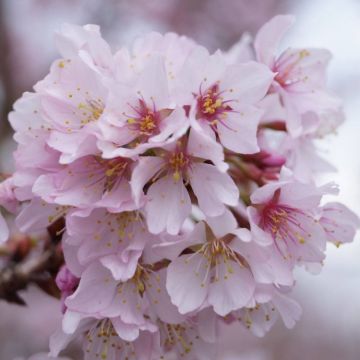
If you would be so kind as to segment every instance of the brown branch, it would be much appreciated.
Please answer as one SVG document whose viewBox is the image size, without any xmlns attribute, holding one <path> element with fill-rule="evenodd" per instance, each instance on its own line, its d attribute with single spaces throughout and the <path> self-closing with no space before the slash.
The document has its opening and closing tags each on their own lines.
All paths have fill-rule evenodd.
<svg viewBox="0 0 360 360">
<path fill-rule="evenodd" d="M 54 275 L 62 264 L 62 257 L 52 248 L 34 258 L 30 258 L 20 263 L 14 263 L 0 271 L 0 299 L 3 299 L 11 303 L 15 303 L 21 305 L 25 305 L 24 301 L 19 294 L 19 291 L 24 290 L 28 287 L 29 284 L 36 284 L 43 290 L 50 295 L 55 297 L 59 297 L 59 293 L 54 280 Z"/>
<path fill-rule="evenodd" d="M 35 284 L 40 287 L 43 291 L 52 296 L 59 298 L 60 294 L 55 282 L 55 278 L 64 261 L 60 243 L 55 227 L 62 226 L 62 222 L 50 226 L 47 232 L 51 235 L 48 239 L 44 239 L 45 243 L 45 248 L 41 253 L 37 254 L 31 253 L 34 251 L 31 238 L 27 237 L 14 238 L 7 243 L 7 247 L 4 247 L 2 254 L 6 259 L 4 268 L 0 269 L 0 298 L 9 302 L 21 305 L 25 305 L 24 301 L 19 294 L 20 291 L 27 289 L 28 285 Z"/>
</svg>

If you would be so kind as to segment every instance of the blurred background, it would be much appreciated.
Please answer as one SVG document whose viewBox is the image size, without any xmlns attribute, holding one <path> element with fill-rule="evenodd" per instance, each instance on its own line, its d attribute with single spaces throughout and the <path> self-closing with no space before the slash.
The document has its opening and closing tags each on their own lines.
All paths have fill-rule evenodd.
<svg viewBox="0 0 360 360">
<path fill-rule="evenodd" d="M 273 16 L 280 13 L 291 13 L 297 15 L 297 22 L 282 45 L 318 47 L 325 47 L 331 50 L 334 57 L 329 68 L 329 87 L 344 99 L 347 120 L 338 133 L 323 142 L 324 155 L 338 168 L 338 173 L 328 174 L 320 181 L 333 180 L 340 184 L 340 200 L 360 214 L 360 78 L 360 0 L 245 0 L 71 0 L 0 0 L 0 172 L 10 172 L 12 159 L 9 155 L 14 146 L 7 120 L 7 113 L 11 110 L 13 102 L 48 72 L 50 62 L 57 57 L 53 41 L 53 33 L 64 22 L 80 24 L 95 23 L 101 26 L 103 35 L 116 49 L 148 31 L 155 30 L 161 32 L 174 31 L 191 37 L 211 50 L 219 48 L 226 50 L 246 31 L 254 34 L 261 25 Z M 294 330 L 289 331 L 279 322 L 264 339 L 258 339 L 238 327 L 233 327 L 223 334 L 220 360 L 339 360 L 360 360 L 360 241 L 359 236 L 354 243 L 340 248 L 329 247 L 324 269 L 320 275 L 313 276 L 299 272 L 297 285 L 294 296 L 302 305 L 304 314 Z M 34 353 L 48 350 L 48 337 L 58 325 L 61 317 L 59 303 L 35 288 L 30 288 L 24 295 L 29 307 L 25 308 L 0 302 L 0 360 L 24 360 Z M 81 357 L 73 351 L 70 355 L 75 360 Z"/>
</svg>

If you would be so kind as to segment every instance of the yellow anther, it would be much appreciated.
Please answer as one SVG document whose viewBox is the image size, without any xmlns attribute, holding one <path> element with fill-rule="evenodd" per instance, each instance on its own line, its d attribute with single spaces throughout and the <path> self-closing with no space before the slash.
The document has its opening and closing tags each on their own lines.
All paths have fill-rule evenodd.
<svg viewBox="0 0 360 360">
<path fill-rule="evenodd" d="M 217 94 L 212 92 L 211 90 L 208 90 L 204 98 L 203 104 L 202 105 L 202 109 L 203 113 L 207 114 L 212 115 L 216 112 L 218 108 L 222 107 L 223 103 L 222 102 L 222 98 L 216 98 Z"/>
<path fill-rule="evenodd" d="M 128 118 L 127 121 L 128 124 L 132 124 L 136 123 L 136 119 L 132 118 Z"/>
<path fill-rule="evenodd" d="M 171 156 L 169 160 L 169 164 L 172 169 L 174 170 L 173 174 L 173 178 L 175 182 L 179 181 L 181 178 L 182 170 L 186 167 L 188 163 L 188 159 L 183 152 L 176 152 L 171 155 Z"/>
<path fill-rule="evenodd" d="M 175 171 L 173 174 L 173 178 L 175 182 L 178 182 L 180 180 L 181 176 L 179 172 L 180 171 Z"/>
<path fill-rule="evenodd" d="M 152 132 L 156 127 L 155 119 L 154 118 L 152 114 L 148 114 L 141 119 L 140 128 L 141 132 L 148 133 L 148 132 Z"/>
<path fill-rule="evenodd" d="M 299 52 L 299 57 L 302 59 L 310 55 L 310 52 L 308 50 L 304 49 Z"/>
<path fill-rule="evenodd" d="M 105 174 L 108 178 L 109 177 L 113 176 L 116 170 L 115 166 L 114 168 L 108 169 L 106 170 Z"/>
</svg>

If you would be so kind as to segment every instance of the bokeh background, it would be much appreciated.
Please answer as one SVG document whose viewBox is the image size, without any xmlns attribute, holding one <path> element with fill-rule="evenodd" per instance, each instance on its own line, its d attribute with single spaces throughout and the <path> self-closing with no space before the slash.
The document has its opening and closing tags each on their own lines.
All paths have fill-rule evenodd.
<svg viewBox="0 0 360 360">
<path fill-rule="evenodd" d="M 296 24 L 283 43 L 283 47 L 292 46 L 326 47 L 332 51 L 334 57 L 329 70 L 329 87 L 344 99 L 347 120 L 337 133 L 320 144 L 324 154 L 338 169 L 338 173 L 326 174 L 319 182 L 333 180 L 340 184 L 341 192 L 340 199 L 360 215 L 360 0 L 354 0 L 115 0 L 0 0 L 0 171 L 11 172 L 12 160 L 10 153 L 14 146 L 7 120 L 7 115 L 16 99 L 47 73 L 50 63 L 57 56 L 53 41 L 53 33 L 64 22 L 81 24 L 94 23 L 101 25 L 103 36 L 116 48 L 130 43 L 135 38 L 149 31 L 155 30 L 161 32 L 173 31 L 190 36 L 211 50 L 228 48 L 246 31 L 253 35 L 261 25 L 273 16 L 280 13 L 291 13 L 297 16 Z M 320 275 L 313 276 L 299 272 L 297 285 L 294 296 L 302 305 L 304 314 L 295 328 L 289 331 L 279 322 L 265 338 L 259 340 L 237 326 L 225 331 L 221 343 L 221 354 L 218 360 L 356 360 L 360 359 L 360 240 L 359 235 L 354 243 L 340 248 L 330 247 L 324 269 Z M 23 295 L 30 307 L 24 308 L 0 302 L 0 360 L 23 360 L 40 351 L 47 351 L 48 337 L 58 325 L 61 317 L 59 303 L 35 288 L 31 288 Z M 76 360 L 81 356 L 74 349 L 67 354 Z"/>
</svg>

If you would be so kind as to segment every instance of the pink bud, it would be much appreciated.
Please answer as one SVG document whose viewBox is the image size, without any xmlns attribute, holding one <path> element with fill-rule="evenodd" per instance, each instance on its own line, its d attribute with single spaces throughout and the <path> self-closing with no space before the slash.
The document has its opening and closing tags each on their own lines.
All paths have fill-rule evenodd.
<svg viewBox="0 0 360 360">
<path fill-rule="evenodd" d="M 57 275 L 56 279 L 56 283 L 61 292 L 66 292 L 73 291 L 76 286 L 78 285 L 79 279 L 74 276 L 67 267 L 65 264 L 60 270 Z"/>
</svg>

